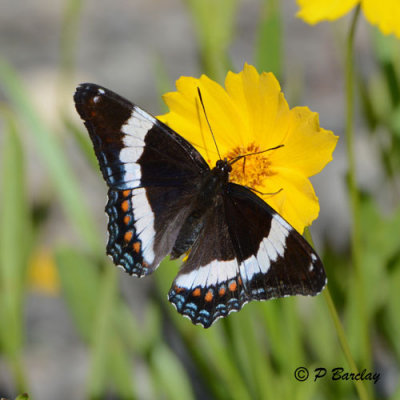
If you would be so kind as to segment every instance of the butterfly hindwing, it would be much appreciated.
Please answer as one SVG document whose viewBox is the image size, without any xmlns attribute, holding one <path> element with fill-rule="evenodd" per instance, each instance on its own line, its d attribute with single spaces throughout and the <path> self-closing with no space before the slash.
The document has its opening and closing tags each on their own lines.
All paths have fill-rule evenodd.
<svg viewBox="0 0 400 400">
<path fill-rule="evenodd" d="M 148 263 L 144 261 L 142 241 L 138 234 L 134 224 L 135 220 L 132 204 L 133 190 L 118 191 L 110 189 L 108 193 L 108 202 L 106 208 L 106 212 L 109 218 L 108 225 L 108 232 L 109 236 L 107 246 L 107 252 L 111 257 L 116 265 L 122 266 L 128 273 L 138 276 L 147 275 L 150 271 Z"/>
<path fill-rule="evenodd" d="M 208 327 L 217 319 L 225 316 L 231 312 L 240 310 L 244 304 L 251 300 L 264 300 L 292 295 L 316 295 L 321 291 L 327 281 L 320 259 L 303 237 L 270 207 L 250 190 L 240 185 L 229 183 L 227 193 L 221 196 L 213 212 L 205 221 L 204 229 L 193 247 L 185 264 L 175 280 L 169 293 L 169 299 L 176 307 L 179 312 L 189 317 L 193 323 Z"/>
<path fill-rule="evenodd" d="M 107 247 L 107 252 L 112 258 L 115 264 L 123 267 L 128 273 L 138 276 L 150 274 L 171 251 L 176 240 L 180 227 L 190 211 L 189 205 L 194 196 L 193 192 L 182 187 L 162 187 L 137 188 L 133 190 L 117 191 L 110 189 L 108 195 L 109 199 L 106 208 L 106 212 L 109 217 L 108 227 L 109 237 Z"/>
<path fill-rule="evenodd" d="M 190 252 L 187 260 L 178 274 L 169 293 L 169 299 L 180 313 L 190 318 L 193 323 L 208 327 L 218 318 L 227 316 L 230 312 L 240 310 L 242 306 L 248 299 L 239 271 L 239 266 L 229 232 L 221 196 L 204 220 L 204 226 L 201 233 Z"/>
</svg>

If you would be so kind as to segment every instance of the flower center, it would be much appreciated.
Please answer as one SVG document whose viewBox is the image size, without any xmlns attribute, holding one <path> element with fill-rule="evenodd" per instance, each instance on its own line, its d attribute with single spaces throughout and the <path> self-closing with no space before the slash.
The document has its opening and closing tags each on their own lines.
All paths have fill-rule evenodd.
<svg viewBox="0 0 400 400">
<path fill-rule="evenodd" d="M 263 150 L 257 145 L 252 143 L 245 147 L 239 146 L 227 153 L 225 157 L 229 160 L 233 160 L 239 156 L 247 155 L 233 164 L 232 167 L 232 171 L 230 174 L 230 180 L 235 183 L 252 188 L 262 185 L 264 178 L 273 174 L 269 167 L 271 164 L 267 156 L 268 152 L 257 154 L 252 154 Z"/>
</svg>

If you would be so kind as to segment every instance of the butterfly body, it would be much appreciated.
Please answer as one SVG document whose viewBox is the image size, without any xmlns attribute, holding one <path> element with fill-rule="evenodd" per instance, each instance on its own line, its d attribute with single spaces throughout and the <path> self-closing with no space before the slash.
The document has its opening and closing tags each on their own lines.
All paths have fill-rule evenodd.
<svg viewBox="0 0 400 400">
<path fill-rule="evenodd" d="M 109 218 L 107 252 L 116 264 L 132 275 L 143 276 L 152 273 L 168 254 L 173 259 L 188 254 L 172 285 L 168 297 L 180 313 L 190 318 L 193 323 L 208 327 L 217 319 L 242 308 L 250 300 L 263 300 L 291 295 L 314 295 L 320 292 L 326 283 L 326 277 L 319 257 L 299 233 L 266 203 L 249 189 L 230 181 L 231 160 L 221 160 L 211 169 L 197 150 L 187 141 L 167 126 L 124 98 L 98 85 L 81 84 L 74 97 L 77 110 L 87 127 L 104 178 L 109 188 L 106 212 Z"/>
<path fill-rule="evenodd" d="M 189 250 L 197 239 L 203 227 L 208 213 L 222 201 L 221 197 L 226 192 L 229 179 L 229 174 L 232 169 L 227 160 L 219 160 L 214 168 L 205 174 L 201 181 L 197 192 L 197 196 L 192 205 L 192 210 L 181 227 L 177 239 L 170 256 L 171 259 L 176 259 Z"/>
</svg>

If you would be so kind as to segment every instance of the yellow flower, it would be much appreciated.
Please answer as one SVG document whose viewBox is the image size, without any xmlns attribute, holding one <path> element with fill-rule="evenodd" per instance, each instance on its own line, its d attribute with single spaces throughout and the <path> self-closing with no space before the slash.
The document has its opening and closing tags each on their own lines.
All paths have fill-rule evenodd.
<svg viewBox="0 0 400 400">
<path fill-rule="evenodd" d="M 331 159 L 338 138 L 331 132 L 320 128 L 317 114 L 312 112 L 306 107 L 297 107 L 290 109 L 281 91 L 279 83 L 272 73 L 259 74 L 253 66 L 245 64 L 243 71 L 237 74 L 229 72 L 225 81 L 225 89 L 204 75 L 197 79 L 190 77 L 182 77 L 176 82 L 177 92 L 166 93 L 163 97 L 171 112 L 158 117 L 195 146 L 212 169 L 219 158 L 200 101 L 197 88 L 200 89 L 208 119 L 222 158 L 231 160 L 240 155 L 267 150 L 283 144 L 283 147 L 248 156 L 233 164 L 233 169 L 230 176 L 231 181 L 255 189 L 257 194 L 288 221 L 294 228 L 301 232 L 317 218 L 319 211 L 319 203 L 308 177 L 318 173 Z"/>
<path fill-rule="evenodd" d="M 42 249 L 38 249 L 33 255 L 29 263 L 29 268 L 28 275 L 31 288 L 39 292 L 50 295 L 57 295 L 60 290 L 60 284 L 58 275 L 53 256 L 48 250 Z"/>
<path fill-rule="evenodd" d="M 400 0 L 297 0 L 300 10 L 297 15 L 309 24 L 315 24 L 324 20 L 334 20 L 340 18 L 351 10 L 351 9 L 360 3 L 367 20 L 373 25 L 377 25 L 382 32 L 386 35 L 394 33 L 400 39 Z"/>
</svg>

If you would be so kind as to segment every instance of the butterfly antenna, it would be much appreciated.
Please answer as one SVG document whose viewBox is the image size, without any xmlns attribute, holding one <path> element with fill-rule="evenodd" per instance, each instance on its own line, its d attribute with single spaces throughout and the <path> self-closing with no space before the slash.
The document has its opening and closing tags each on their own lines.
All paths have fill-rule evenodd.
<svg viewBox="0 0 400 400">
<path fill-rule="evenodd" d="M 215 137 L 212 130 L 210 123 L 208 119 L 203 101 L 200 89 L 198 86 L 197 89 L 201 105 L 209 128 L 215 145 L 218 155 L 218 156 L 221 161 L 221 156 L 216 142 Z"/>
<path fill-rule="evenodd" d="M 275 150 L 279 148 L 284 147 L 284 144 L 280 144 L 280 145 L 264 150 L 251 153 L 249 153 L 241 155 L 238 156 L 228 163 L 231 165 L 235 163 L 241 159 L 246 157 L 249 156 L 265 153 L 265 152 Z"/>
</svg>

